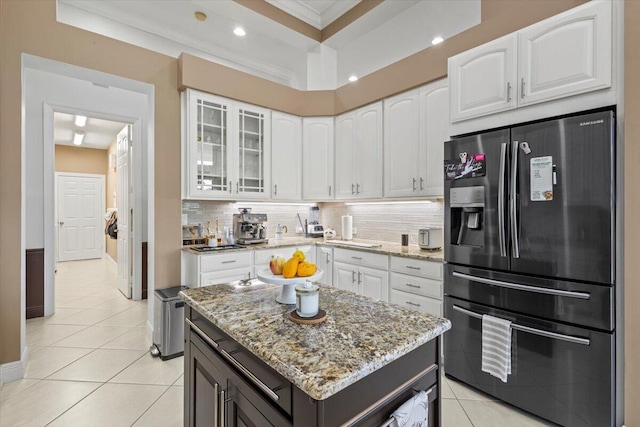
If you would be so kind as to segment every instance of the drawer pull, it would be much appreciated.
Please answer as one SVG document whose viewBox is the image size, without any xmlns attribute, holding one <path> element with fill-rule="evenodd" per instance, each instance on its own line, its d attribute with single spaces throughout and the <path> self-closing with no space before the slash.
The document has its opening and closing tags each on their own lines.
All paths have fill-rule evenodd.
<svg viewBox="0 0 640 427">
<path fill-rule="evenodd" d="M 360 257 L 353 256 L 350 258 L 357 260 L 362 260 L 362 258 Z"/>
<path fill-rule="evenodd" d="M 406 301 L 406 304 L 417 307 L 420 307 L 420 304 L 415 303 L 408 301 Z"/>
<path fill-rule="evenodd" d="M 416 270 L 421 270 L 421 268 L 419 267 L 411 266 L 407 265 L 406 268 Z"/>
<path fill-rule="evenodd" d="M 273 400 L 278 401 L 280 397 L 271 389 L 259 379 L 251 372 L 228 353 L 228 352 L 223 349 L 219 349 L 221 355 L 236 368 L 246 376 L 252 382 Z"/>
<path fill-rule="evenodd" d="M 235 260 L 228 260 L 226 261 L 222 261 L 222 264 L 227 264 L 234 263 L 237 261 Z"/>
<path fill-rule="evenodd" d="M 198 336 L 214 348 L 218 348 L 218 344 L 204 333 L 201 329 L 194 324 L 190 319 L 186 318 L 185 317 L 185 321 Z"/>
<path fill-rule="evenodd" d="M 419 289 L 421 288 L 421 286 L 412 284 L 410 283 L 406 283 L 406 286 Z"/>
</svg>

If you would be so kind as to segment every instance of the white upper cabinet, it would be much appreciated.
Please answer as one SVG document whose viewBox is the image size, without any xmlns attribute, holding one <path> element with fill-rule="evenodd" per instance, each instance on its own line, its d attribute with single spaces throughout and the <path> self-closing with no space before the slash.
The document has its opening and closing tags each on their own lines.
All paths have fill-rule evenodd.
<svg viewBox="0 0 640 427">
<path fill-rule="evenodd" d="M 526 106 L 611 87 L 612 81 L 612 0 L 594 0 L 513 33 L 450 58 L 448 63 L 450 84 L 451 118 L 452 123 Z"/>
<path fill-rule="evenodd" d="M 517 72 L 516 61 L 517 37 L 514 33 L 449 58 L 448 67 L 448 72 L 450 84 L 451 108 L 451 122 L 463 120 L 511 109 L 516 106 L 516 96 Z"/>
<path fill-rule="evenodd" d="M 611 5 L 610 1 L 592 1 L 585 5 L 565 13 L 550 18 L 538 24 L 533 25 L 518 32 L 519 45 L 520 105 L 531 104 L 594 90 L 610 87 L 612 70 L 611 49 L 612 42 Z"/>
<path fill-rule="evenodd" d="M 419 114 L 419 91 L 413 90 L 384 100 L 384 197 L 400 197 L 415 196 L 419 195 L 420 161 Z"/>
<path fill-rule="evenodd" d="M 188 89 L 183 95 L 183 108 L 186 114 L 183 120 L 183 173 L 183 198 L 208 199 L 234 199 L 257 198 L 264 199 L 269 198 L 270 112 L 266 109 L 236 102 L 223 98 Z"/>
<path fill-rule="evenodd" d="M 382 175 L 383 167 L 383 134 L 382 103 L 378 102 L 339 116 L 335 120 L 336 135 L 335 144 L 335 175 L 336 199 L 381 198 L 383 187 Z"/>
<path fill-rule="evenodd" d="M 420 196 L 437 197 L 444 197 L 444 143 L 449 140 L 449 90 L 447 78 L 428 85 L 420 89 L 419 125 L 420 129 L 420 167 L 419 190 Z"/>
<path fill-rule="evenodd" d="M 301 169 L 302 157 L 301 151 L 302 143 L 302 119 L 296 116 L 274 111 L 272 114 L 272 154 L 271 159 L 272 181 L 272 199 L 277 200 L 298 201 L 302 199 L 302 167 Z"/>
<path fill-rule="evenodd" d="M 332 200 L 334 196 L 334 119 L 331 117 L 321 117 L 317 118 L 303 118 L 302 159 L 302 167 L 303 199 L 313 201 Z"/>
</svg>

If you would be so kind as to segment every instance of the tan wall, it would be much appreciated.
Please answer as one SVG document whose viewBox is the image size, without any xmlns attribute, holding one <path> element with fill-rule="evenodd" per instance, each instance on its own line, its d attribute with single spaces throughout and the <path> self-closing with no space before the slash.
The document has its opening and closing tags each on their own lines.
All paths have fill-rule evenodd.
<svg viewBox="0 0 640 427">
<path fill-rule="evenodd" d="M 115 194 L 117 187 L 117 178 L 115 169 L 108 167 L 106 175 L 106 208 L 112 208 L 116 206 Z M 117 262 L 117 240 L 106 237 L 106 252 L 113 260 Z M 107 151 L 107 155 L 116 154 L 116 141 L 114 140 L 109 147 Z"/>
<path fill-rule="evenodd" d="M 55 172 L 69 172 L 106 175 L 108 167 L 108 158 L 106 150 L 79 147 L 75 147 L 63 145 L 55 145 Z"/>
<path fill-rule="evenodd" d="M 638 228 L 638 214 L 640 210 L 640 172 L 634 160 L 640 158 L 640 82 L 638 78 L 640 70 L 640 1 L 625 1 L 625 126 L 624 167 L 625 173 L 624 206 L 625 223 L 624 230 L 625 239 L 624 278 L 625 349 L 625 426 L 640 426 L 640 357 L 640 333 L 637 328 L 640 323 L 640 274 L 640 264 L 637 257 L 640 252 L 640 232 Z"/>
<path fill-rule="evenodd" d="M 56 0 L 27 1 L 3 0 L 0 4 L 0 130 L 0 236 L 0 338 L 0 364 L 20 360 L 20 343 L 21 303 L 20 299 L 21 255 L 19 246 L 21 217 L 21 96 L 21 53 L 27 53 L 152 84 L 155 88 L 155 168 L 163 172 L 155 176 L 155 287 L 159 289 L 180 283 L 180 253 L 181 237 L 179 228 L 181 209 L 180 186 L 180 106 L 177 85 L 177 61 L 173 58 L 56 22 Z"/>
</svg>

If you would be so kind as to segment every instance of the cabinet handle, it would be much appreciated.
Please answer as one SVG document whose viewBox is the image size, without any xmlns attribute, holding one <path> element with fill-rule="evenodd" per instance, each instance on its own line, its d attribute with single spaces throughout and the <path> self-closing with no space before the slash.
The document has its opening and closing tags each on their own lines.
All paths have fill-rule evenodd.
<svg viewBox="0 0 640 427">
<path fill-rule="evenodd" d="M 352 195 L 355 194 L 355 184 L 352 183 Z"/>
<path fill-rule="evenodd" d="M 215 341 L 210 338 L 198 327 L 189 319 L 185 317 L 185 321 L 198 336 L 212 347 L 217 349 L 218 345 Z"/>
<path fill-rule="evenodd" d="M 421 288 L 421 286 L 409 283 L 406 283 L 406 286 L 419 289 Z"/>
<path fill-rule="evenodd" d="M 230 184 L 228 186 L 229 192 L 231 195 L 232 191 L 232 184 Z"/>
<path fill-rule="evenodd" d="M 362 283 L 361 278 L 361 272 L 358 272 L 358 284 L 361 284 Z"/>
<path fill-rule="evenodd" d="M 416 191 L 416 183 L 417 181 L 415 177 L 412 180 L 412 191 Z"/>
<path fill-rule="evenodd" d="M 222 264 L 227 264 L 234 263 L 237 261 L 235 260 L 228 260 L 226 261 L 222 261 Z"/>
<path fill-rule="evenodd" d="M 420 191 L 424 190 L 424 178 L 421 177 L 420 180 Z"/>
<path fill-rule="evenodd" d="M 408 301 L 406 301 L 406 304 L 417 307 L 420 307 L 420 304 L 415 303 Z"/>
<path fill-rule="evenodd" d="M 521 92 L 520 90 L 521 99 L 524 99 L 525 95 L 525 91 L 524 93 L 525 87 L 525 82 L 524 78 L 521 78 Z"/>
<path fill-rule="evenodd" d="M 422 270 L 420 269 L 422 268 L 418 267 L 407 265 L 406 268 L 416 270 Z"/>
<path fill-rule="evenodd" d="M 327 252 L 326 257 L 326 262 L 328 265 L 330 261 L 329 257 L 329 254 Z"/>
<path fill-rule="evenodd" d="M 278 187 L 276 183 L 274 186 L 274 195 L 277 195 L 277 187 Z"/>
<path fill-rule="evenodd" d="M 329 185 L 329 196 L 333 195 L 332 194 L 332 187 L 333 186 Z"/>
<path fill-rule="evenodd" d="M 236 181 L 236 193 L 239 193 L 239 181 Z"/>
<path fill-rule="evenodd" d="M 507 82 L 507 101 L 508 103 L 511 102 L 511 86 L 510 82 Z"/>
<path fill-rule="evenodd" d="M 360 257 L 353 256 L 350 258 L 357 260 L 362 260 L 362 258 Z"/>
<path fill-rule="evenodd" d="M 220 392 L 219 387 L 220 389 L 218 382 L 214 383 L 214 392 L 215 398 L 213 404 L 213 423 L 214 427 L 219 427 L 219 396 Z"/>
<path fill-rule="evenodd" d="M 360 185 L 358 182 L 356 185 L 356 194 L 359 194 L 360 192 L 359 187 L 360 189 Z"/>
<path fill-rule="evenodd" d="M 220 392 L 219 399 L 219 426 L 224 427 L 226 426 L 225 413 L 225 390 L 221 390 Z"/>
<path fill-rule="evenodd" d="M 229 362 L 243 374 L 261 390 L 271 398 L 272 400 L 277 401 L 279 400 L 279 396 L 271 389 L 239 362 L 223 349 L 219 349 L 220 354 Z M 220 412 L 224 412 L 223 408 Z"/>
<path fill-rule="evenodd" d="M 352 283 L 355 283 L 355 278 L 356 272 L 354 271 L 352 271 Z"/>
<path fill-rule="evenodd" d="M 248 272 L 248 279 L 251 279 L 251 272 Z"/>
</svg>

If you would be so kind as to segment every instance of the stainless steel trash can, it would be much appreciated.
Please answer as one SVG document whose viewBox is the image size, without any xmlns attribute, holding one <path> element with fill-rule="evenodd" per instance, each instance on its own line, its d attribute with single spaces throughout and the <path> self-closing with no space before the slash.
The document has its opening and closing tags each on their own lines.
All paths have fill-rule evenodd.
<svg viewBox="0 0 640 427">
<path fill-rule="evenodd" d="M 183 355 L 184 351 L 184 303 L 177 294 L 187 287 L 177 287 L 167 288 L 155 291 L 154 320 L 153 345 L 151 349 L 152 355 L 160 356 L 162 360 L 168 360 Z"/>
</svg>

